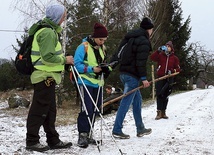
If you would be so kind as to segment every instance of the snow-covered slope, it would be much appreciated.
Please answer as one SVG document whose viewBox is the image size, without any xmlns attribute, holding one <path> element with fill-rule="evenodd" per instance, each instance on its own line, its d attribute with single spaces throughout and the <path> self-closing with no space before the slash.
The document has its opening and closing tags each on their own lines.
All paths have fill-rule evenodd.
<svg viewBox="0 0 214 155">
<path fill-rule="evenodd" d="M 140 138 L 136 137 L 136 130 L 131 109 L 127 114 L 124 123 L 123 133 L 130 134 L 131 138 L 125 140 L 113 139 L 111 136 L 111 131 L 114 123 L 115 115 L 104 116 L 104 119 L 98 119 L 96 123 L 94 131 L 96 139 L 102 139 L 102 145 L 99 146 L 100 152 L 98 151 L 98 147 L 95 145 L 91 145 L 85 149 L 80 148 L 76 145 L 78 137 L 76 125 L 66 126 L 60 126 L 56 128 L 60 135 L 62 141 L 70 141 L 74 144 L 70 149 L 56 150 L 50 150 L 44 153 L 30 152 L 25 150 L 25 141 L 26 127 L 25 129 L 26 118 L 16 117 L 12 117 L 3 113 L 2 110 L 7 107 L 7 103 L 0 103 L 0 155 L 23 154 L 34 154 L 38 155 L 49 154 L 55 154 L 88 155 L 94 155 L 98 154 L 105 155 L 118 155 L 122 153 L 129 155 L 206 155 L 210 155 L 214 154 L 214 88 L 209 89 L 199 90 L 195 90 L 184 93 L 170 96 L 167 112 L 169 119 L 167 120 L 162 119 L 160 120 L 155 120 L 156 110 L 156 103 L 149 106 L 143 107 L 142 114 L 145 126 L 153 130 L 152 134 Z M 41 136 L 41 143 L 45 144 L 45 133 L 41 130 L 40 134 Z"/>
</svg>

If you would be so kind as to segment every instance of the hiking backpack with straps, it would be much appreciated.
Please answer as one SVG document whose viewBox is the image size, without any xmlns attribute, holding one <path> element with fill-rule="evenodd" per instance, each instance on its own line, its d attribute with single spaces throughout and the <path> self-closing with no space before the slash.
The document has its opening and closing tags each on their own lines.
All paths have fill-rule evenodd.
<svg viewBox="0 0 214 155">
<path fill-rule="evenodd" d="M 43 25 L 42 26 L 41 21 L 38 22 L 34 24 L 37 24 L 37 28 L 34 34 L 30 35 L 27 37 L 21 45 L 21 46 L 15 58 L 15 66 L 18 72 L 25 75 L 31 75 L 34 70 L 34 66 L 37 61 L 39 61 L 40 57 L 36 62 L 32 63 L 31 56 L 32 43 L 34 38 L 34 35 L 38 30 L 42 28 L 47 27 L 51 28 L 51 26 L 47 25 Z"/>
<path fill-rule="evenodd" d="M 133 41 L 134 43 L 134 38 L 130 38 L 127 43 L 122 46 L 117 53 L 117 55 L 116 55 L 118 60 L 120 64 L 130 64 L 132 60 L 131 58 L 133 57 L 132 49 Z"/>
</svg>

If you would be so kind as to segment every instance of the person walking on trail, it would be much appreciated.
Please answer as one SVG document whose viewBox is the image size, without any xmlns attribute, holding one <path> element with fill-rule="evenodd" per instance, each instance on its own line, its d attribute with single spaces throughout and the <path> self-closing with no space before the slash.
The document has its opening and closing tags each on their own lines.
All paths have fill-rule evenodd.
<svg viewBox="0 0 214 155">
<path fill-rule="evenodd" d="M 54 4 L 56 5 L 51 5 L 46 8 L 46 16 L 41 22 L 40 24 L 49 25 L 49 27 L 42 28 L 35 33 L 34 38 L 32 45 L 32 52 L 31 57 L 33 63 L 36 62 L 34 67 L 35 69 L 32 74 L 30 78 L 34 88 L 33 100 L 28 114 L 27 121 L 26 145 L 26 149 L 29 150 L 42 152 L 51 149 L 58 149 L 67 148 L 73 145 L 71 142 L 62 142 L 59 137 L 59 135 L 55 128 L 56 114 L 55 86 L 61 82 L 61 73 L 64 69 L 64 64 L 74 64 L 72 56 L 63 56 L 61 45 L 59 41 L 58 34 L 62 29 L 60 26 L 64 20 L 66 16 L 66 10 L 63 5 Z M 39 138 L 40 140 L 39 131 L 42 125 L 46 134 L 47 142 L 48 146 L 40 143 Z M 33 33 L 36 29 L 36 23 L 29 30 L 29 34 Z"/>
<path fill-rule="evenodd" d="M 160 77 L 169 74 L 177 72 L 180 72 L 180 65 L 178 57 L 174 55 L 174 51 L 175 53 L 173 46 L 172 41 L 168 41 L 166 44 L 166 45 L 159 47 L 158 50 L 157 50 L 151 54 L 150 59 L 155 62 L 157 62 L 157 76 Z M 174 79 L 175 78 L 172 77 L 156 82 L 156 93 L 157 111 L 157 115 L 154 120 L 158 120 L 162 118 L 164 119 L 168 119 L 168 117 L 166 114 L 167 105 L 169 100 L 168 97 L 171 93 Z"/>
<path fill-rule="evenodd" d="M 101 88 L 103 85 L 102 72 L 104 75 L 104 77 L 108 76 L 112 68 L 106 65 L 100 65 L 106 62 L 106 58 L 104 42 L 107 40 L 108 32 L 106 27 L 99 23 L 94 23 L 94 30 L 93 34 L 83 39 L 82 43 L 78 46 L 75 52 L 74 58 L 75 66 L 80 76 L 78 78 L 78 85 L 80 89 L 80 95 L 82 95 L 84 99 L 81 103 L 81 109 L 77 119 L 77 126 L 79 134 L 78 142 L 78 146 L 84 148 L 88 147 L 88 144 L 96 144 L 96 142 L 93 138 L 92 135 L 95 119 L 94 115 L 97 115 L 98 113 L 94 103 L 96 104 L 99 109 L 102 103 L 102 97 L 103 93 Z M 90 95 L 92 95 L 93 101 L 91 100 Z"/>
<path fill-rule="evenodd" d="M 150 84 L 147 80 L 146 75 L 146 65 L 150 50 L 152 50 L 150 41 L 150 37 L 153 31 L 154 26 L 150 18 L 144 17 L 140 24 L 140 28 L 131 31 L 126 34 L 119 47 L 121 47 L 131 40 L 133 41 L 131 48 L 128 52 L 130 52 L 130 57 L 124 57 L 121 64 L 119 68 L 120 74 L 120 78 L 124 86 L 124 94 L 138 87 L 142 83 L 145 88 L 150 86 Z M 153 131 L 150 128 L 146 129 L 142 120 L 141 112 L 142 106 L 142 97 L 139 89 L 131 94 L 123 98 L 120 103 L 119 109 L 118 109 L 112 133 L 115 138 L 125 139 L 129 139 L 131 137 L 122 131 L 123 126 L 123 122 L 127 112 L 132 103 L 133 108 L 133 112 L 137 133 L 137 137 L 141 137 L 149 134 Z M 116 60 L 113 57 L 111 61 Z M 126 62 L 132 62 L 130 63 L 124 63 Z"/>
</svg>

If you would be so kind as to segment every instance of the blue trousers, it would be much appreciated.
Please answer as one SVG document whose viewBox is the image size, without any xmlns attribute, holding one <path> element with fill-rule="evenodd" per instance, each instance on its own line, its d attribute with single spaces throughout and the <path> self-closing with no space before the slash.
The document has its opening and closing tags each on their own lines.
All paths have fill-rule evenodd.
<svg viewBox="0 0 214 155">
<path fill-rule="evenodd" d="M 138 90 L 125 97 L 121 100 L 120 104 L 116 117 L 113 129 L 113 133 L 118 133 L 118 134 L 122 133 L 123 123 L 125 117 L 127 112 L 128 111 L 131 104 L 132 104 L 133 108 L 133 114 L 135 122 L 136 127 L 137 129 L 137 133 L 138 133 L 142 132 L 145 128 L 144 124 L 142 120 L 141 112 L 142 104 L 142 98 L 141 94 L 139 90 Z M 139 86 L 140 80 L 133 77 L 129 75 L 123 74 L 122 75 L 121 73 L 120 78 L 124 86 L 124 94 Z"/>
</svg>

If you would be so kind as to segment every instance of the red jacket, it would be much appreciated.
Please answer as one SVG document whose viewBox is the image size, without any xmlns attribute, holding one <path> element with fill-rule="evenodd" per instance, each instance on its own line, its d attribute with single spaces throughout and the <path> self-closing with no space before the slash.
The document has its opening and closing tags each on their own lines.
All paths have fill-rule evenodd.
<svg viewBox="0 0 214 155">
<path fill-rule="evenodd" d="M 168 74 L 169 70 L 172 73 L 176 72 L 180 72 L 180 65 L 178 57 L 174 55 L 174 52 L 173 52 L 167 56 L 164 52 L 160 52 L 156 51 L 155 52 L 151 54 L 150 59 L 155 62 L 157 62 L 157 73 L 158 77 L 164 76 L 164 75 Z"/>
</svg>

